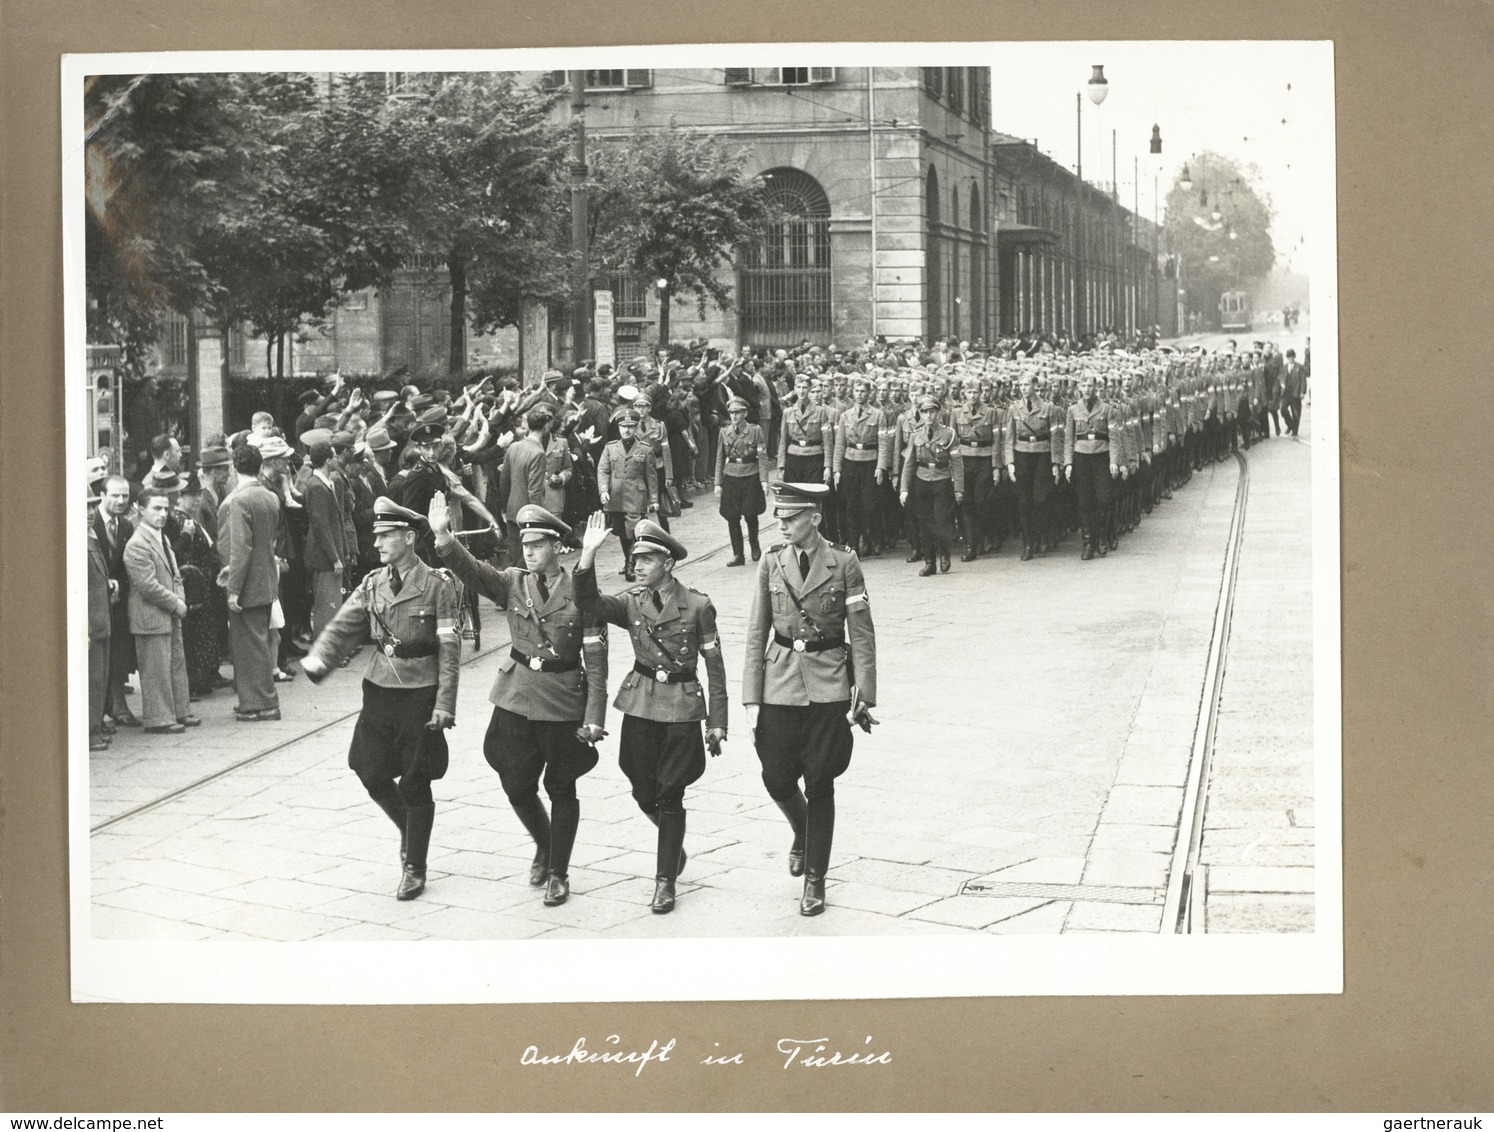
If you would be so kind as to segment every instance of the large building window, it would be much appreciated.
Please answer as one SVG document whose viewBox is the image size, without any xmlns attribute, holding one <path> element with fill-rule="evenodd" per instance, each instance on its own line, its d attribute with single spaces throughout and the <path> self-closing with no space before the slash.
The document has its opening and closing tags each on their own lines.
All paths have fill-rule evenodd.
<svg viewBox="0 0 1494 1132">
<path fill-rule="evenodd" d="M 943 87 L 943 77 L 944 69 L 937 67 L 922 68 L 925 92 L 931 97 L 937 99 L 942 97 Z"/>
<path fill-rule="evenodd" d="M 653 84 L 652 71 L 647 69 L 609 69 L 605 70 L 586 70 L 585 75 L 585 90 L 590 91 L 605 91 L 650 88 Z M 546 71 L 540 85 L 546 90 L 559 90 L 568 84 L 568 74 L 565 70 Z"/>
<path fill-rule="evenodd" d="M 957 114 L 963 113 L 965 100 L 964 95 L 964 88 L 965 68 L 953 68 L 946 68 L 947 103 L 950 109 Z"/>
<path fill-rule="evenodd" d="M 187 365 L 188 335 L 188 326 L 186 317 L 175 311 L 171 311 L 166 318 L 165 331 L 161 340 L 161 361 L 165 367 L 182 367 Z"/>
<path fill-rule="evenodd" d="M 607 277 L 607 287 L 613 295 L 614 318 L 647 319 L 646 294 L 647 290 L 642 280 L 633 275 L 625 273 L 613 273 Z"/>
<path fill-rule="evenodd" d="M 740 311 L 742 344 L 756 346 L 780 346 L 808 339 L 815 344 L 829 344 L 831 328 L 831 262 L 828 197 L 815 179 L 795 168 L 776 168 L 765 174 L 769 196 L 785 219 L 770 227 L 763 242 L 742 248 L 740 259 Z"/>
<path fill-rule="evenodd" d="M 724 68 L 724 80 L 727 86 L 780 86 L 817 85 L 835 82 L 835 67 L 777 67 L 773 68 Z"/>
</svg>

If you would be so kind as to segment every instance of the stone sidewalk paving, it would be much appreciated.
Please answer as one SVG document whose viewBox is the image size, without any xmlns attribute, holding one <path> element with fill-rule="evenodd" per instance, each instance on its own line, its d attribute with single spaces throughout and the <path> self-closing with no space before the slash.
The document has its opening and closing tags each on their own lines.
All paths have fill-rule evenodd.
<svg viewBox="0 0 1494 1132">
<path fill-rule="evenodd" d="M 745 623 L 754 569 L 727 569 L 723 527 L 707 495 L 674 526 L 688 546 L 704 549 L 681 566 L 681 579 L 712 596 L 720 615 L 732 716 L 726 751 L 687 793 L 689 862 L 674 915 L 650 914 L 655 830 L 636 809 L 616 761 L 617 712 L 610 709 L 600 766 L 579 783 L 582 811 L 568 904 L 548 910 L 525 881 L 532 848 L 480 751 L 490 684 L 505 637 L 501 615 L 484 609 L 486 653 L 464 667 L 450 771 L 436 788 L 437 812 L 427 892 L 415 902 L 394 902 L 398 839 L 344 764 L 358 701 L 359 661 L 315 689 L 302 679 L 287 687 L 285 723 L 247 726 L 224 720 L 232 699 L 208 700 L 204 727 L 160 745 L 126 733 L 92 763 L 93 825 L 175 789 L 173 798 L 111 823 L 92 835 L 92 931 L 97 937 L 238 940 L 579 938 L 1158 931 L 1237 477 L 1233 462 L 1199 473 L 1104 560 L 1082 563 L 1073 537 L 1058 551 L 1023 564 L 1013 548 L 926 580 L 894 553 L 864 562 L 878 635 L 881 726 L 857 739 L 851 768 L 837 783 L 838 817 L 826 916 L 807 920 L 796 913 L 800 883 L 787 874 L 788 827 L 763 789 L 738 697 Z M 1308 554 L 1294 525 L 1265 523 L 1284 556 Z M 1304 509 L 1308 485 L 1285 478 L 1275 507 Z M 620 584 L 616 543 L 603 551 L 602 578 Z M 613 636 L 613 680 L 632 660 Z M 1251 634 L 1237 625 L 1234 647 L 1244 648 Z"/>
</svg>

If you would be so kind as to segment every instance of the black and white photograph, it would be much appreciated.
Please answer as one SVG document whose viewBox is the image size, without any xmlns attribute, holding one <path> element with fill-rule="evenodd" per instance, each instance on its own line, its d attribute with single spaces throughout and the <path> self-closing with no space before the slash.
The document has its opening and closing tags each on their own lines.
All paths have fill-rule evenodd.
<svg viewBox="0 0 1494 1132">
<path fill-rule="evenodd" d="M 1338 993 L 1343 988 L 1336 188 L 1333 45 L 1285 41 L 726 45 L 489 51 L 243 52 L 65 56 L 62 76 L 67 375 L 70 923 L 74 1001 L 329 1003 L 584 1002 L 1029 995 Z"/>
</svg>

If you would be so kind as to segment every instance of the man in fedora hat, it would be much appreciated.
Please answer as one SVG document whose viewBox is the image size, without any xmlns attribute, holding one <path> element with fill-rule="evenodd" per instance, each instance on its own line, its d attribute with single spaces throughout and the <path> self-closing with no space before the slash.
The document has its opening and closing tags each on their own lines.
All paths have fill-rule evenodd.
<svg viewBox="0 0 1494 1132">
<path fill-rule="evenodd" d="M 375 642 L 363 680 L 363 704 L 350 746 L 348 763 L 374 801 L 401 831 L 402 873 L 395 898 L 411 900 L 425 889 L 428 849 L 435 814 L 431 782 L 445 776 L 449 755 L 443 731 L 454 724 L 459 671 L 459 643 L 455 629 L 456 583 L 445 571 L 428 567 L 415 552 L 417 534 L 427 525 L 424 517 L 382 496 L 375 504 L 374 536 L 382 565 L 363 578 L 313 644 L 301 667 L 316 683 L 365 642 Z"/>
<path fill-rule="evenodd" d="M 589 519 L 574 577 L 576 601 L 585 616 L 616 625 L 629 633 L 635 656 L 634 669 L 623 678 L 614 705 L 624 713 L 620 742 L 620 766 L 629 779 L 636 804 L 658 828 L 655 887 L 651 910 L 662 915 L 673 911 L 676 899 L 675 885 L 686 859 L 683 844 L 686 828 L 685 789 L 704 774 L 706 743 L 715 756 L 727 734 L 727 702 L 724 665 L 714 606 L 707 596 L 676 581 L 674 567 L 688 555 L 685 546 L 658 524 L 646 519 L 638 521 L 632 547 L 632 568 L 642 584 L 614 597 L 600 595 L 594 568 L 596 552 L 612 533 L 601 512 Z M 698 664 L 704 661 L 709 681 L 709 703 L 699 678 Z M 703 743 L 701 720 L 708 729 Z"/>
<path fill-rule="evenodd" d="M 847 769 L 853 751 L 852 722 L 870 731 L 869 709 L 877 702 L 875 636 L 868 597 L 858 557 L 852 549 L 828 543 L 820 533 L 821 514 L 830 494 L 825 485 L 816 483 L 775 483 L 775 511 L 786 541 L 771 548 L 762 560 L 749 616 L 742 692 L 767 791 L 788 820 L 794 835 L 789 857 L 789 874 L 805 877 L 799 912 L 807 917 L 822 914 L 835 820 L 835 779 Z"/>
<path fill-rule="evenodd" d="M 490 695 L 493 711 L 483 746 L 485 758 L 499 776 L 504 792 L 537 847 L 528 878 L 531 885 L 545 887 L 544 904 L 553 907 L 565 902 L 569 894 L 568 867 L 581 813 L 575 783 L 598 763 L 594 744 L 603 736 L 608 653 L 604 624 L 582 614 L 574 599 L 572 578 L 560 566 L 558 549 L 571 528 L 551 512 L 533 503 L 522 507 L 514 517 L 525 565 L 501 570 L 475 559 L 453 534 L 445 494 L 437 492 L 427 513 L 437 552 L 462 582 L 507 612 L 511 644 L 509 656 L 502 661 Z M 541 779 L 552 806 L 548 814 L 537 793 Z"/>
</svg>

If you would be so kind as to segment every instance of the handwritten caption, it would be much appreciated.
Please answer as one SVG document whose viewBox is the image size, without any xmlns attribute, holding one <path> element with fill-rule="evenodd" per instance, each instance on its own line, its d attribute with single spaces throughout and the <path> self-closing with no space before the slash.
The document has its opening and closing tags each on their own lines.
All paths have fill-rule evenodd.
<svg viewBox="0 0 1494 1132">
<path fill-rule="evenodd" d="M 651 1039 L 646 1049 L 639 1043 L 631 1047 L 624 1044 L 620 1035 L 610 1034 L 594 1049 L 583 1034 L 567 1052 L 543 1052 L 538 1045 L 527 1045 L 520 1058 L 520 1066 L 632 1065 L 637 1078 L 649 1064 L 694 1063 L 706 1066 L 743 1066 L 749 1063 L 748 1051 L 723 1049 L 720 1042 L 713 1042 L 710 1052 L 683 1051 L 677 1038 Z M 834 1067 L 891 1065 L 892 1051 L 873 1049 L 873 1036 L 867 1035 L 861 1048 L 849 1052 L 831 1048 L 831 1039 L 823 1037 L 804 1038 L 784 1037 L 777 1040 L 773 1051 L 759 1050 L 759 1056 L 770 1057 L 785 1070 L 796 1068 L 821 1069 Z"/>
</svg>

